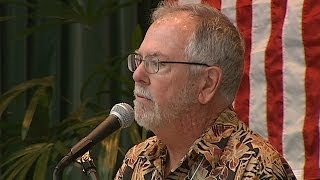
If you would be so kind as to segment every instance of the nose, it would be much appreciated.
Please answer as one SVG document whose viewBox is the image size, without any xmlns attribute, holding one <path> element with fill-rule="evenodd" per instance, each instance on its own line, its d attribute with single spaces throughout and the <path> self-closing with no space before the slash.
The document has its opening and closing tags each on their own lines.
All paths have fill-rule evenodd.
<svg viewBox="0 0 320 180">
<path fill-rule="evenodd" d="M 144 62 L 142 62 L 137 68 L 134 72 L 133 75 L 133 80 L 136 82 L 141 83 L 146 85 L 150 84 L 149 73 L 146 72 L 148 71 L 146 71 L 144 66 Z"/>
</svg>

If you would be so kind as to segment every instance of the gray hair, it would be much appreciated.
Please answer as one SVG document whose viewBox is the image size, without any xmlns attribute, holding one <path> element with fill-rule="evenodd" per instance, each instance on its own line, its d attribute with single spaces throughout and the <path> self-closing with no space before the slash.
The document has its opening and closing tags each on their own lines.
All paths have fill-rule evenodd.
<svg viewBox="0 0 320 180">
<path fill-rule="evenodd" d="M 195 61 L 207 64 L 211 66 L 217 66 L 221 68 L 223 73 L 222 82 L 219 91 L 226 99 L 228 104 L 232 103 L 238 90 L 242 78 L 244 62 L 244 50 L 245 52 L 244 42 L 237 28 L 231 23 L 227 17 L 217 10 L 210 6 L 205 4 L 179 4 L 175 2 L 165 1 L 160 3 L 156 10 L 152 13 L 152 22 L 154 22 L 169 14 L 180 12 L 187 12 L 191 18 L 195 18 L 195 22 L 197 23 L 196 29 L 191 38 L 185 50 L 186 59 L 190 61 Z M 192 66 L 190 71 L 194 74 L 197 74 L 199 66 Z"/>
</svg>

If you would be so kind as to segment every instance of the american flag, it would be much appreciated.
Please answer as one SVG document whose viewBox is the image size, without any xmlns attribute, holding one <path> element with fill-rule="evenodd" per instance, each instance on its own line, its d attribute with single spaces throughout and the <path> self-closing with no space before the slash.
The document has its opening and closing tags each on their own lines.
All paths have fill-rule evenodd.
<svg viewBox="0 0 320 180">
<path fill-rule="evenodd" d="M 279 152 L 283 154 L 295 173 L 297 179 L 320 179 L 319 142 L 320 120 L 320 0 L 314 0 L 202 0 L 178 0 L 184 3 L 198 3 L 205 2 L 217 8 L 224 14 L 239 28 L 246 42 L 245 67 L 245 74 L 241 86 L 234 104 L 240 118 L 254 130 L 269 140 Z"/>
</svg>

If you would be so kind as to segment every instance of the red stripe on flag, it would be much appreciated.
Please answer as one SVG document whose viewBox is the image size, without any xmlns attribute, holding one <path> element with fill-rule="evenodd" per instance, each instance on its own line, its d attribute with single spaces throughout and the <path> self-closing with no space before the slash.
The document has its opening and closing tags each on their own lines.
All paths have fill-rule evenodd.
<svg viewBox="0 0 320 180">
<path fill-rule="evenodd" d="M 307 1 L 304 1 L 303 9 L 302 22 L 302 30 L 305 55 L 306 67 L 305 83 L 306 99 L 306 113 L 303 130 L 304 143 L 305 147 L 305 168 L 304 166 L 305 174 L 304 179 L 320 178 L 319 155 L 319 128 L 320 94 L 320 46 L 320 6 L 318 0 L 311 0 Z"/>
<path fill-rule="evenodd" d="M 244 1 L 237 1 L 236 7 L 237 13 L 236 19 L 237 21 L 237 26 L 243 37 L 246 45 L 245 51 L 244 74 L 237 96 L 235 100 L 235 108 L 241 120 L 245 122 L 248 126 L 249 124 L 249 106 L 250 88 L 249 75 L 251 56 L 250 57 L 251 49 L 251 42 L 252 36 L 251 38 L 252 32 L 251 34 L 252 24 L 252 2 L 251 0 L 248 0 Z"/>
<path fill-rule="evenodd" d="M 272 24 L 270 37 L 265 54 L 265 67 L 267 86 L 267 116 L 268 138 L 271 144 L 282 154 L 283 149 L 282 146 L 283 120 L 283 65 L 282 42 L 282 31 L 286 10 L 286 0 L 271 0 L 271 18 Z"/>
<path fill-rule="evenodd" d="M 221 8 L 221 0 L 202 0 L 202 2 L 204 2 L 212 6 L 213 7 L 217 8 L 219 11 Z"/>
</svg>

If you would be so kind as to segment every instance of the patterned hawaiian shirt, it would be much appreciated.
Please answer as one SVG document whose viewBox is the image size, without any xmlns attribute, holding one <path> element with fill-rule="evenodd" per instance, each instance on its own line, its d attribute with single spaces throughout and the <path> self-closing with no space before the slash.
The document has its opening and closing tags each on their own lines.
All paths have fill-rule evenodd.
<svg viewBox="0 0 320 180">
<path fill-rule="evenodd" d="M 166 147 L 156 136 L 152 137 L 130 149 L 127 153 L 121 167 L 116 175 L 115 179 L 136 180 L 159 180 L 163 179 L 182 180 L 188 179 L 201 180 L 250 179 L 296 179 L 289 165 L 279 153 L 265 140 L 259 135 L 251 130 L 242 122 L 238 120 L 236 113 L 232 110 L 226 109 L 215 122 L 200 138 L 196 140 L 180 163 L 178 168 L 171 170 L 169 175 L 165 178 L 164 176 L 165 164 L 167 153 Z"/>
</svg>

